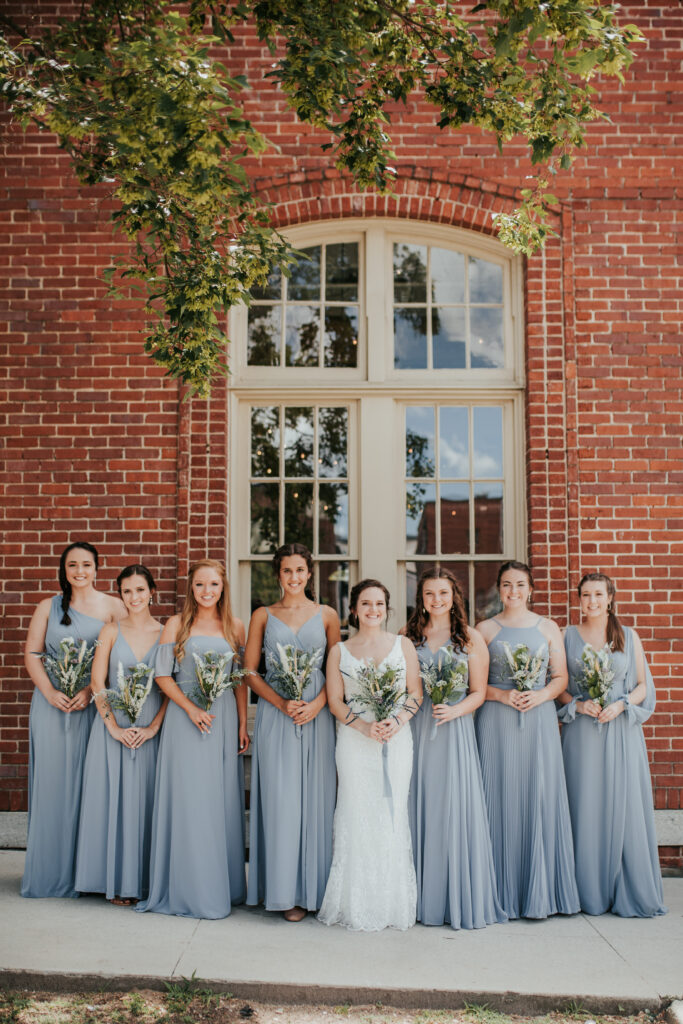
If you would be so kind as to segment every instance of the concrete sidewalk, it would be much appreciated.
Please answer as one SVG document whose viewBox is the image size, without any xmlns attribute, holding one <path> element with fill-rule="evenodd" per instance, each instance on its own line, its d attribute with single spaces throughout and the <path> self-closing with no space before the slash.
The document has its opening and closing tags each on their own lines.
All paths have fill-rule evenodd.
<svg viewBox="0 0 683 1024">
<path fill-rule="evenodd" d="M 166 979 L 196 976 L 217 989 L 248 998 L 277 1003 L 376 1003 L 407 1007 L 454 1008 L 468 1001 L 514 1012 L 544 1012 L 572 1001 L 595 1013 L 657 1009 L 683 994 L 683 878 L 665 878 L 666 916 L 649 920 L 583 916 L 552 918 L 542 922 L 517 921 L 472 932 L 416 926 L 407 932 L 356 933 L 320 925 L 313 916 L 294 926 L 279 915 L 240 907 L 225 921 L 203 921 L 134 912 L 107 904 L 103 898 L 87 897 L 74 900 L 25 900 L 18 895 L 25 853 L 18 851 L 0 851 L 0 986 L 70 989 L 161 987 Z"/>
</svg>

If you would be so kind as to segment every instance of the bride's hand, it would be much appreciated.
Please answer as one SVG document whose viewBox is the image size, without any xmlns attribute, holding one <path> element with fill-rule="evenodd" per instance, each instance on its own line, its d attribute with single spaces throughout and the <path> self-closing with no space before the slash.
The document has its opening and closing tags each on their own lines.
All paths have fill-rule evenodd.
<svg viewBox="0 0 683 1024">
<path fill-rule="evenodd" d="M 369 727 L 369 730 L 367 734 L 371 739 L 381 743 L 385 742 L 384 722 L 372 722 Z"/>
<path fill-rule="evenodd" d="M 392 716 L 381 723 L 383 729 L 383 738 L 385 742 L 389 741 L 400 730 L 402 723 Z"/>
</svg>

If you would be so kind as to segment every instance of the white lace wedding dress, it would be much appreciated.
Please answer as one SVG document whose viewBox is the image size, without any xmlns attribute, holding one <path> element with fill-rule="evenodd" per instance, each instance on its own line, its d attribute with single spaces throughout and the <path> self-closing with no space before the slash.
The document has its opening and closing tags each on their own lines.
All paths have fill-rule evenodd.
<svg viewBox="0 0 683 1024">
<path fill-rule="evenodd" d="M 416 923 L 416 885 L 408 813 L 408 797 L 412 768 L 412 739 L 410 726 L 404 726 L 387 744 L 388 775 L 391 783 L 391 800 L 385 793 L 382 744 L 367 737 L 354 728 L 337 724 L 336 760 L 338 775 L 338 795 L 334 821 L 332 866 L 318 919 L 327 925 L 340 924 L 354 930 L 375 931 L 388 927 L 404 930 Z M 356 674 L 361 663 L 341 643 L 340 667 L 347 702 L 357 691 Z M 389 665 L 406 669 L 399 636 L 380 666 Z M 370 713 L 364 712 L 361 717 L 371 722 Z"/>
</svg>

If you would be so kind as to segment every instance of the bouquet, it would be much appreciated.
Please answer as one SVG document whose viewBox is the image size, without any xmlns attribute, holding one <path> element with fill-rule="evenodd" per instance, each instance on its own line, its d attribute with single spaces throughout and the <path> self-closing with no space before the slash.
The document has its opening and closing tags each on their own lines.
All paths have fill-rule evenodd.
<svg viewBox="0 0 683 1024">
<path fill-rule="evenodd" d="M 270 681 L 281 696 L 288 700 L 300 701 L 313 672 L 319 665 L 325 649 L 319 648 L 309 651 L 301 650 L 290 644 L 284 646 L 277 643 L 278 658 L 269 653 L 268 658 L 268 666 L 271 672 Z M 295 725 L 296 737 L 301 738 L 302 732 L 302 725 Z"/>
<path fill-rule="evenodd" d="M 517 644 L 513 650 L 507 642 L 503 641 L 506 662 L 510 672 L 510 676 L 518 691 L 529 691 L 537 688 L 536 684 L 546 669 L 545 662 L 545 656 L 548 652 L 546 645 L 542 645 L 536 653 L 532 655 L 526 644 Z M 524 713 L 519 711 L 520 719 L 520 728 L 524 728 Z"/>
<path fill-rule="evenodd" d="M 154 666 L 150 666 L 143 662 L 139 662 L 132 667 L 128 673 L 124 672 L 123 664 L 119 661 L 117 673 L 117 688 L 104 691 L 105 698 L 112 710 L 122 710 L 128 718 L 132 727 L 136 724 L 145 702 L 151 690 L 155 673 Z M 134 759 L 136 752 L 134 748 L 130 748 L 131 752 L 131 758 Z"/>
<path fill-rule="evenodd" d="M 595 650 L 590 644 L 586 643 L 582 651 L 583 675 L 583 686 L 591 699 L 599 703 L 600 707 L 604 708 L 610 692 L 615 673 L 612 667 L 611 650 L 611 644 L 606 644 L 599 650 Z M 603 723 L 597 722 L 600 729 Z"/>
<path fill-rule="evenodd" d="M 47 652 L 37 653 L 42 660 L 53 684 L 70 699 L 90 683 L 90 671 L 95 651 L 96 643 L 90 644 L 84 640 L 80 643 L 70 636 L 66 636 L 59 643 L 59 653 L 55 656 Z M 69 730 L 70 722 L 68 713 L 65 717 L 65 728 Z"/>
<path fill-rule="evenodd" d="M 456 658 L 451 647 L 441 647 L 436 655 L 443 653 L 443 657 L 421 670 L 420 674 L 426 692 L 430 698 L 433 705 L 449 703 L 453 697 L 460 697 L 466 692 L 468 681 L 468 664 L 465 658 Z M 435 739 L 437 728 L 437 723 L 433 721 L 430 739 Z"/>
<path fill-rule="evenodd" d="M 210 650 L 201 655 L 193 652 L 197 685 L 190 696 L 204 711 L 209 711 L 214 702 L 225 692 L 237 686 L 240 682 L 242 673 L 238 672 L 231 672 L 231 665 L 233 658 L 233 651 L 220 653 Z M 201 732 L 202 739 L 208 734 Z"/>
<path fill-rule="evenodd" d="M 371 661 L 361 664 L 360 668 L 354 676 L 357 686 L 357 692 L 350 698 L 349 703 L 357 705 L 361 710 L 369 711 L 375 721 L 380 722 L 392 717 L 396 718 L 399 711 L 406 707 L 409 699 L 406 688 L 403 668 L 387 667 L 382 670 Z M 388 745 L 383 743 L 382 748 L 384 795 L 390 802 L 391 815 L 393 821 L 393 802 L 391 784 L 388 772 Z M 357 717 L 350 709 L 348 725 Z"/>
</svg>

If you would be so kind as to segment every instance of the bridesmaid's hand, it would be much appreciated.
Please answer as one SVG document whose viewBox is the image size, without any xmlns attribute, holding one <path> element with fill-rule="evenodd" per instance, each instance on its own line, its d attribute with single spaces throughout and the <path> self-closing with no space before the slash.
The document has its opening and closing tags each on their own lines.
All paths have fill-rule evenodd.
<svg viewBox="0 0 683 1024">
<path fill-rule="evenodd" d="M 70 701 L 69 711 L 80 711 L 85 709 L 88 705 L 90 703 L 91 697 L 90 687 L 88 686 L 77 693 Z"/>
<path fill-rule="evenodd" d="M 240 723 L 238 737 L 238 754 L 245 754 L 250 746 L 250 739 L 246 722 L 244 724 Z"/>
<path fill-rule="evenodd" d="M 133 728 L 125 728 L 121 727 L 116 724 L 108 725 L 108 730 L 113 739 L 119 742 L 126 747 L 133 748 L 134 734 L 136 730 Z"/>
<path fill-rule="evenodd" d="M 577 701 L 576 707 L 577 713 L 591 717 L 598 718 L 602 710 L 600 704 L 596 701 L 590 699 L 585 701 Z"/>
<path fill-rule="evenodd" d="M 518 691 L 518 700 L 516 705 L 518 709 L 523 712 L 530 710 L 541 705 L 546 699 L 543 689 L 538 690 Z"/>
<path fill-rule="evenodd" d="M 502 689 L 498 690 L 499 695 L 499 702 L 516 709 L 518 708 L 518 703 L 519 693 L 520 692 L 513 688 L 512 689 L 506 690 Z"/>
<path fill-rule="evenodd" d="M 434 705 L 432 714 L 438 726 L 439 725 L 455 719 L 461 717 L 462 713 L 458 705 L 439 704 Z"/>
<path fill-rule="evenodd" d="M 208 713 L 193 703 L 192 706 L 188 711 L 188 716 L 201 733 L 209 733 L 214 720 L 216 716 Z"/>
<path fill-rule="evenodd" d="M 295 721 L 298 714 L 305 705 L 305 702 L 301 700 L 289 700 L 284 703 L 283 712 Z"/>
<path fill-rule="evenodd" d="M 71 700 L 60 690 L 53 687 L 52 690 L 47 698 L 49 704 L 58 710 L 67 713 L 71 710 Z"/>
<path fill-rule="evenodd" d="M 313 702 L 299 702 L 299 706 L 295 714 L 292 716 L 295 724 L 300 725 L 308 724 L 316 718 L 319 712 L 320 708 L 316 708 Z"/>
<path fill-rule="evenodd" d="M 136 734 L 132 737 L 132 741 L 129 745 L 135 749 L 140 747 L 148 740 L 152 738 L 156 735 L 156 731 L 150 726 L 145 727 L 134 727 L 127 731 Z"/>
<path fill-rule="evenodd" d="M 599 723 L 606 723 L 613 720 L 621 714 L 624 710 L 624 704 L 620 699 L 603 708 L 597 717 Z"/>
</svg>

